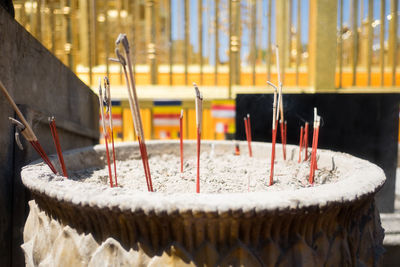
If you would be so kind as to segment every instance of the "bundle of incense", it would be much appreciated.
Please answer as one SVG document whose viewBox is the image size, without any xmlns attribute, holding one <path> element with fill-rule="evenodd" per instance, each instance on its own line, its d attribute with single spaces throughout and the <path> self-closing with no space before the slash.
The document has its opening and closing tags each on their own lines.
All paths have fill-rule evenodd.
<svg viewBox="0 0 400 267">
<path fill-rule="evenodd" d="M 246 138 L 248 145 L 249 156 L 252 157 L 251 141 L 250 137 L 250 133 L 249 126 L 250 128 L 249 121 L 249 117 L 244 117 L 244 121 L 245 129 Z"/>
<path fill-rule="evenodd" d="M 309 183 L 312 184 L 314 183 L 314 178 L 316 167 L 316 157 L 318 142 L 319 128 L 320 120 L 320 116 L 317 115 L 317 112 L 315 107 L 314 112 L 313 137 L 312 150 L 310 162 L 310 168 Z"/>
<path fill-rule="evenodd" d="M 302 162 L 301 161 L 301 155 L 303 144 L 303 137 L 304 131 L 303 126 L 301 126 L 300 131 L 299 149 L 299 156 L 298 163 Z"/>
<path fill-rule="evenodd" d="M 62 169 L 63 175 L 64 177 L 68 178 L 68 176 L 66 168 L 64 161 L 62 152 L 60 144 L 56 126 L 55 119 L 56 118 L 53 117 L 49 118 L 49 123 L 51 131 L 51 132 L 56 149 L 59 161 L 60 164 Z"/>
<path fill-rule="evenodd" d="M 18 121 L 14 119 L 10 120 L 14 123 L 18 122 L 17 124 L 19 129 L 21 133 L 27 141 L 28 141 L 41 157 L 46 164 L 47 164 L 54 174 L 58 173 L 40 144 L 37 138 L 32 129 L 19 109 L 1 81 L 0 82 L 0 88 L 3 93 L 10 104 L 21 121 L 21 122 Z"/>
<path fill-rule="evenodd" d="M 304 132 L 305 130 L 304 137 L 304 142 L 305 152 L 305 156 L 304 160 L 307 161 L 308 159 L 308 142 L 309 138 L 308 134 L 309 130 L 309 123 L 307 122 L 305 123 L 305 127 Z"/>
<path fill-rule="evenodd" d="M 110 85 L 108 77 L 104 77 L 104 102 L 106 106 L 106 112 L 108 117 L 109 127 L 109 136 L 111 137 L 112 147 L 113 162 L 114 168 L 114 174 L 115 186 L 118 186 L 117 177 L 116 163 L 116 159 L 114 143 L 113 121 L 112 115 L 112 111 L 111 92 Z"/>
<path fill-rule="evenodd" d="M 197 170 L 196 189 L 196 193 L 200 193 L 200 152 L 201 136 L 202 116 L 202 103 L 203 99 L 202 95 L 197 86 L 194 82 L 193 84 L 195 91 L 196 96 L 195 98 L 196 116 L 197 136 Z"/>
<path fill-rule="evenodd" d="M 183 110 L 182 108 L 179 120 L 180 133 L 179 131 L 180 137 L 180 162 L 181 160 L 180 168 L 180 172 L 183 173 Z"/>
<path fill-rule="evenodd" d="M 101 118 L 103 130 L 103 133 L 105 141 L 106 150 L 107 166 L 108 164 L 109 175 L 110 187 L 113 187 L 112 173 L 111 168 L 109 152 L 108 143 L 108 134 L 105 122 L 104 106 L 103 103 L 104 101 L 102 91 L 101 82 L 101 78 L 99 78 L 99 101 Z"/>
<path fill-rule="evenodd" d="M 280 76 L 279 57 L 279 49 L 277 45 L 276 45 L 275 49 L 276 55 L 277 68 L 278 80 L 279 93 L 278 98 L 278 107 L 277 112 L 280 112 L 280 118 L 279 123 L 280 121 L 281 140 L 283 153 L 283 159 L 286 160 L 286 155 L 285 132 L 284 125 L 283 125 L 285 121 L 284 120 L 283 100 L 282 88 L 282 84 Z"/>
<path fill-rule="evenodd" d="M 271 160 L 270 177 L 269 184 L 270 186 L 273 185 L 274 168 L 275 154 L 275 146 L 276 142 L 277 126 L 276 128 L 278 114 L 277 113 L 277 90 L 276 86 L 271 83 L 268 80 L 267 82 L 270 86 L 274 87 L 274 94 L 273 107 L 272 130 L 272 143 Z"/>
<path fill-rule="evenodd" d="M 144 169 L 148 191 L 153 192 L 153 188 L 148 160 L 147 150 L 145 142 L 142 120 L 141 118 L 138 99 L 136 91 L 135 82 L 133 75 L 132 65 L 130 57 L 130 52 L 129 43 L 127 38 L 125 34 L 120 34 L 115 42 L 117 46 L 121 44 L 125 52 L 125 57 L 120 53 L 118 47 L 115 50 L 118 59 L 110 59 L 117 62 L 118 62 L 122 65 L 125 78 L 127 85 L 129 102 L 135 130 L 137 136 Z"/>
</svg>

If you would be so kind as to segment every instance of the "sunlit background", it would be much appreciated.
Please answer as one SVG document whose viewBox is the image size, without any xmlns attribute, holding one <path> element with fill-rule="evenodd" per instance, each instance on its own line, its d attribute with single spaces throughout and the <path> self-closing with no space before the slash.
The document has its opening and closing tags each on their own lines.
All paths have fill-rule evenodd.
<svg viewBox="0 0 400 267">
<path fill-rule="evenodd" d="M 360 92 L 396 91 L 400 83 L 400 75 L 397 69 L 400 62 L 398 47 L 399 39 L 399 0 L 374 1 L 370 0 L 337 0 L 337 10 L 328 10 L 336 16 L 336 46 L 336 51 L 326 51 L 322 47 L 310 52 L 309 46 L 310 32 L 316 27 L 325 27 L 324 21 L 312 21 L 314 1 L 302 0 L 274 1 L 270 0 L 215 0 L 162 0 L 158 1 L 140 0 L 107 0 L 103 1 L 87 0 L 34 0 L 20 1 L 14 0 L 16 19 L 20 23 L 87 84 L 95 89 L 99 77 L 108 76 L 111 82 L 115 131 L 115 138 L 120 141 L 134 140 L 134 134 L 123 74 L 120 66 L 106 59 L 114 56 L 115 40 L 119 33 L 126 33 L 133 49 L 133 60 L 146 138 L 151 139 L 178 138 L 180 110 L 184 109 L 184 138 L 195 139 L 194 91 L 190 85 L 195 81 L 205 93 L 203 139 L 230 139 L 234 136 L 235 97 L 237 93 L 250 93 L 269 92 L 265 80 L 276 82 L 277 74 L 275 53 L 273 47 L 276 42 L 280 45 L 280 66 L 284 88 L 290 92 L 315 92 L 310 83 L 309 58 L 315 53 L 336 53 L 335 61 L 325 63 L 336 65 L 334 89 L 339 92 L 356 90 Z"/>
</svg>

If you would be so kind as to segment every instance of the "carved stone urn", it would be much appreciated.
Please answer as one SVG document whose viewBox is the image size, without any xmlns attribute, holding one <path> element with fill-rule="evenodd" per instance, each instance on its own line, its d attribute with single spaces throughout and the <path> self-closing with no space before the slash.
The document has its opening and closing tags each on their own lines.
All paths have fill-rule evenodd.
<svg viewBox="0 0 400 267">
<path fill-rule="evenodd" d="M 35 162 L 23 168 L 21 176 L 24 184 L 32 193 L 33 200 L 29 202 L 30 212 L 25 225 L 23 247 L 27 266 L 231 266 L 380 266 L 383 250 L 382 244 L 384 235 L 374 197 L 385 181 L 385 176 L 382 170 L 373 164 L 346 154 L 319 150 L 319 161 L 334 161 L 340 177 L 336 182 L 292 190 L 212 194 L 191 192 L 170 194 L 142 192 L 133 192 L 126 188 L 106 188 L 99 190 L 95 185 L 53 175 L 43 163 Z M 68 151 L 63 157 L 70 172 L 86 168 L 106 166 L 104 145 Z M 152 141 L 147 144 L 150 157 L 158 153 L 179 155 L 179 143 L 174 141 Z M 232 153 L 235 143 L 227 141 L 204 141 L 201 146 L 202 151 L 213 150 L 217 153 Z M 137 142 L 116 145 L 118 159 L 123 160 L 139 153 Z M 253 156 L 267 158 L 270 153 L 271 144 L 253 142 Z M 196 142 L 189 141 L 184 143 L 186 153 L 196 152 Z M 298 151 L 298 147 L 288 146 L 289 152 Z M 248 144 L 244 142 L 239 144 L 244 152 Z"/>
</svg>

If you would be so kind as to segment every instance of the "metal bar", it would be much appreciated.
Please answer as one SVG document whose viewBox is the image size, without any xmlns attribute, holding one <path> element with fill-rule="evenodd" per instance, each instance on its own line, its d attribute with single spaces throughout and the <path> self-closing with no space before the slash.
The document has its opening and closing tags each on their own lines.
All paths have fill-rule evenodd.
<svg viewBox="0 0 400 267">
<path fill-rule="evenodd" d="M 87 22 L 89 26 L 88 29 L 89 36 L 88 37 L 88 55 L 89 75 L 89 82 L 91 86 L 93 83 L 93 74 L 92 70 L 93 66 L 93 53 L 92 46 L 93 40 L 92 36 L 94 35 L 92 24 L 92 20 L 91 18 L 93 14 L 94 4 L 95 6 L 95 0 L 91 0 L 88 6 L 88 22 Z"/>
<path fill-rule="evenodd" d="M 296 41 L 296 86 L 299 86 L 299 68 L 301 61 L 302 48 L 301 39 L 301 0 L 297 0 L 297 22 Z"/>
<path fill-rule="evenodd" d="M 255 85 L 256 75 L 256 67 L 257 53 L 256 34 L 256 2 L 257 1 L 253 0 L 251 2 L 251 43 L 250 47 L 251 51 L 251 57 L 252 63 L 251 61 L 252 67 L 252 84 Z"/>
<path fill-rule="evenodd" d="M 236 72 L 234 76 L 236 79 L 235 83 L 240 85 L 241 78 L 240 80 L 241 73 L 240 62 L 241 38 L 241 33 L 240 20 L 241 16 L 240 7 L 240 0 L 236 0 L 234 1 L 235 5 L 235 9 L 234 7 L 235 13 L 235 34 L 236 36 L 235 41 L 236 39 L 235 46 L 236 46 L 235 51 L 235 72 Z"/>
<path fill-rule="evenodd" d="M 41 18 L 41 11 L 42 1 L 44 0 L 37 0 L 36 13 L 36 21 L 35 34 L 37 39 L 41 42 L 42 40 Z"/>
<path fill-rule="evenodd" d="M 339 42 L 339 88 L 342 88 L 342 82 L 343 64 L 343 0 L 340 0 L 340 23 Z"/>
<path fill-rule="evenodd" d="M 228 92 L 228 96 L 229 100 L 231 97 L 232 85 L 233 65 L 233 54 L 232 47 L 233 49 L 232 43 L 232 39 L 233 33 L 232 35 L 233 30 L 232 15 L 232 1 L 234 0 L 229 0 L 229 77 Z M 202 0 L 198 0 L 200 1 Z"/>
<path fill-rule="evenodd" d="M 156 25 L 155 21 L 156 17 L 155 10 L 155 1 L 153 0 L 147 0 L 146 3 L 146 29 L 147 54 L 148 60 L 150 67 L 150 83 L 154 85 L 155 84 L 157 84 L 157 71 L 156 52 L 156 48 L 155 44 L 156 38 Z"/>
<path fill-rule="evenodd" d="M 71 18 L 73 10 L 71 7 L 71 0 L 66 0 L 66 4 L 68 12 L 69 13 L 65 14 L 66 24 L 66 41 L 68 45 L 69 43 L 69 48 L 67 52 L 68 65 L 71 70 L 74 71 L 73 52 L 73 43 L 72 38 L 73 40 L 72 29 L 72 23 Z"/>
<path fill-rule="evenodd" d="M 122 0 L 117 0 L 116 2 L 118 14 L 117 17 L 117 31 L 118 33 L 122 33 L 123 32 L 122 29 L 121 17 L 122 5 Z M 119 72 L 120 84 L 123 84 L 123 73 L 122 68 L 123 67 L 119 66 Z"/>
<path fill-rule="evenodd" d="M 219 30 L 219 22 L 218 18 L 219 8 L 219 0 L 215 0 L 215 22 L 215 60 L 214 77 L 214 81 L 215 85 L 218 85 L 218 72 L 219 54 L 219 34 L 218 36 Z"/>
<path fill-rule="evenodd" d="M 292 38 L 292 28 L 293 20 L 292 18 L 293 0 L 289 0 L 288 3 L 288 12 L 289 16 L 288 20 L 288 44 L 287 48 L 288 58 L 288 67 L 291 67 L 291 62 L 292 62 L 291 58 Z"/>
<path fill-rule="evenodd" d="M 185 0 L 184 3 L 184 65 L 185 85 L 188 85 L 188 60 L 189 54 L 188 56 L 189 42 L 189 0 Z"/>
<path fill-rule="evenodd" d="M 390 25 L 391 25 L 389 33 L 389 37 L 391 40 L 392 51 L 393 51 L 391 56 L 390 54 L 390 58 L 392 58 L 392 83 L 391 81 L 392 86 L 396 86 L 396 69 L 397 65 L 398 49 L 398 39 L 397 35 L 398 27 L 398 15 L 397 17 L 398 11 L 398 0 L 391 0 L 391 16 Z"/>
<path fill-rule="evenodd" d="M 385 22 L 385 1 L 381 1 L 380 16 L 381 23 L 380 34 L 380 66 L 381 86 L 385 85 L 384 84 L 384 41 Z"/>
<path fill-rule="evenodd" d="M 358 59 L 358 28 L 357 30 L 358 22 L 358 0 L 353 0 L 352 3 L 351 7 L 351 11 L 352 17 L 351 15 L 352 23 L 353 44 L 352 51 L 352 86 L 355 86 L 356 84 L 357 65 Z"/>
<path fill-rule="evenodd" d="M 107 14 L 108 6 L 108 1 L 105 1 L 103 8 L 104 18 L 104 28 L 103 35 L 105 54 L 106 75 L 110 80 L 109 66 L 109 62 L 110 54 L 109 49 L 110 51 L 108 40 L 109 35 L 108 34 L 108 18 Z"/>
<path fill-rule="evenodd" d="M 203 33 L 202 35 L 203 27 L 203 13 L 202 0 L 198 0 L 198 34 L 199 54 L 199 58 L 200 78 L 200 83 L 202 86 L 203 82 Z M 230 6 L 230 1 L 229 4 Z M 230 26 L 229 29 L 230 31 Z"/>
<path fill-rule="evenodd" d="M 138 29 L 138 24 L 140 16 L 139 1 L 134 1 L 134 12 L 133 23 L 134 37 L 134 41 L 133 45 L 135 49 L 131 52 L 133 57 L 133 63 L 132 61 L 133 68 L 133 72 L 135 78 L 136 76 L 136 67 L 138 54 L 138 50 L 140 46 L 140 39 L 136 36 L 139 36 L 140 32 Z M 122 74 L 122 67 L 120 66 L 121 76 Z"/>
<path fill-rule="evenodd" d="M 55 23 L 54 6 L 55 4 L 52 2 L 49 3 L 50 15 L 50 27 L 52 30 L 50 31 L 51 37 L 51 51 L 54 56 L 55 53 L 56 40 L 55 35 Z"/>
<path fill-rule="evenodd" d="M 168 52 L 169 72 L 169 85 L 172 86 L 173 82 L 173 50 L 172 31 L 172 14 L 171 1 L 173 0 L 167 0 L 167 11 L 168 17 L 167 26 L 168 46 Z"/>
<path fill-rule="evenodd" d="M 267 30 L 268 39 L 267 56 L 268 59 L 267 66 L 268 80 L 271 80 L 271 50 L 272 46 L 271 35 L 271 26 L 272 28 L 271 21 L 271 16 L 272 0 L 268 0 L 268 8 L 267 19 L 268 23 Z"/>
<path fill-rule="evenodd" d="M 367 46 L 368 44 L 367 51 L 367 85 L 370 86 L 371 86 L 371 74 L 372 56 L 372 49 L 373 29 L 372 25 L 373 19 L 373 2 L 372 0 L 368 0 L 368 35 Z"/>
</svg>

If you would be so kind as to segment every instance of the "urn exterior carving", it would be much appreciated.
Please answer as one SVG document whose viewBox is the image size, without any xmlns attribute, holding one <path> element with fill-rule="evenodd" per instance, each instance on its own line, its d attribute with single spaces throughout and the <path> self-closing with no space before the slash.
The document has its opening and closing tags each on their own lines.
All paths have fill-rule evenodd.
<svg viewBox="0 0 400 267">
<path fill-rule="evenodd" d="M 33 199 L 30 203 L 30 213 L 25 226 L 23 247 L 27 266 L 34 266 L 227 266 L 380 266 L 383 250 L 383 231 L 373 197 L 385 182 L 383 170 L 368 162 L 345 154 L 337 153 L 334 159 L 340 173 L 340 180 L 334 183 L 294 190 L 268 192 L 208 194 L 182 193 L 170 194 L 139 192 L 134 194 L 125 188 L 111 188 L 98 191 L 91 185 L 54 176 L 40 163 L 29 165 L 22 170 L 22 180 L 32 193 Z M 66 165 L 71 170 L 105 165 L 104 149 L 101 145 L 72 151 L 65 154 Z M 179 154 L 179 143 L 173 141 L 169 142 L 154 141 L 148 143 L 149 154 L 162 153 Z M 224 141 L 210 141 L 202 143 L 202 150 L 233 151 L 235 143 Z M 117 155 L 119 159 L 128 158 L 139 151 L 136 143 L 117 145 Z M 253 155 L 262 157 L 270 151 L 270 143 L 253 143 Z M 190 141 L 184 144 L 186 152 L 195 151 L 195 143 Z M 331 152 L 320 150 L 320 158 L 331 157 Z M 242 143 L 243 151 L 248 144 Z M 297 149 L 293 145 L 288 150 Z"/>
</svg>

